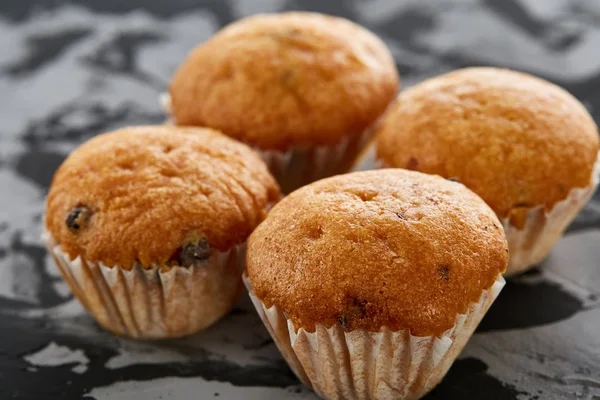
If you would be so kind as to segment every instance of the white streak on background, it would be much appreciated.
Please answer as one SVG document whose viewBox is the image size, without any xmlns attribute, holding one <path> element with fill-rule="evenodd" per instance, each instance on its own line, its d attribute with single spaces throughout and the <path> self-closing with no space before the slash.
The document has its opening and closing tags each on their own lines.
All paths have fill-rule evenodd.
<svg viewBox="0 0 600 400">
<path fill-rule="evenodd" d="M 19 253 L 10 253 L 5 257 L 0 260 L 0 297 L 26 302 L 32 304 L 40 304 L 39 296 L 40 278 L 31 259 L 27 255 Z"/>
<path fill-rule="evenodd" d="M 199 377 L 187 378 L 168 377 L 145 381 L 131 381 L 119 382 L 103 387 L 94 388 L 88 395 L 98 400 L 149 400 L 172 399 L 203 399 L 213 398 L 221 400 L 290 400 L 295 399 L 318 400 L 317 396 L 300 386 L 282 389 L 278 388 L 270 388 L 268 391 L 261 387 L 233 386 L 232 384 L 214 381 L 207 381 Z M 214 395 L 218 392 L 218 397 Z"/>
<path fill-rule="evenodd" d="M 79 374 L 84 373 L 87 369 L 87 365 L 90 361 L 85 354 L 83 350 L 79 349 L 73 350 L 68 347 L 58 345 L 54 342 L 50 342 L 46 347 L 36 352 L 23 357 L 29 364 L 40 367 L 53 367 L 71 364 L 78 364 L 73 367 L 72 371 Z"/>
</svg>

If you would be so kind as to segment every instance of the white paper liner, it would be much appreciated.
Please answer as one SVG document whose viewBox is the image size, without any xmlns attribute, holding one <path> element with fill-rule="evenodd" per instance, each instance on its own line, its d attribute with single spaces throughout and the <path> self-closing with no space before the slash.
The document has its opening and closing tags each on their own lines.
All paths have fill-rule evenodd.
<svg viewBox="0 0 600 400">
<path fill-rule="evenodd" d="M 311 147 L 293 148 L 286 151 L 270 150 L 265 150 L 255 147 L 253 148 L 261 157 L 278 183 L 283 193 L 288 194 L 300 187 L 320 179 L 350 171 L 357 157 L 362 151 L 374 131 L 372 127 L 359 134 L 346 138 L 336 145 Z M 169 117 L 165 122 L 171 124 L 171 99 L 169 93 L 163 93 L 158 97 L 161 107 Z"/>
<path fill-rule="evenodd" d="M 254 147 L 255 151 L 260 155 L 279 184 L 283 193 L 288 194 L 298 188 L 320 179 L 350 171 L 356 158 L 360 154 L 371 135 L 371 128 L 360 134 L 345 138 L 338 144 L 330 146 L 320 146 L 309 148 L 293 148 L 287 151 L 265 150 Z"/>
<path fill-rule="evenodd" d="M 591 183 L 588 187 L 571 189 L 566 199 L 556 203 L 550 211 L 546 211 L 543 206 L 535 207 L 527 211 L 525 224 L 522 230 L 512 225 L 509 218 L 501 219 L 507 238 L 509 247 L 509 264 L 506 271 L 505 276 L 518 274 L 541 262 L 547 256 L 554 245 L 562 235 L 564 231 L 593 195 L 597 187 L 600 173 L 600 154 L 595 164 L 591 179 Z"/>
<path fill-rule="evenodd" d="M 490 289 L 483 292 L 478 302 L 471 303 L 466 313 L 458 315 L 454 326 L 439 337 L 413 337 L 408 330 L 394 332 L 385 327 L 378 332 L 359 330 L 345 332 L 339 323 L 329 328 L 317 324 L 314 334 L 300 328 L 296 333 L 291 321 L 275 306 L 268 308 L 253 293 L 249 278 L 244 274 L 243 278 L 254 306 L 282 354 L 299 379 L 319 395 L 327 399 L 417 399 L 422 397 L 440 382 L 505 284 L 504 279 L 500 275 Z"/>
<path fill-rule="evenodd" d="M 95 318 L 101 326 L 118 334 L 140 339 L 154 339 L 178 337 L 197 332 L 213 323 L 228 312 L 233 306 L 241 290 L 241 276 L 245 263 L 245 244 L 238 245 L 225 252 L 214 251 L 206 263 L 190 267 L 175 266 L 163 271 L 160 266 L 145 269 L 136 264 L 130 271 L 119 266 L 108 267 L 102 263 L 91 262 L 79 256 L 71 260 L 47 231 L 41 236 L 64 278 L 71 288 L 74 295 Z"/>
</svg>

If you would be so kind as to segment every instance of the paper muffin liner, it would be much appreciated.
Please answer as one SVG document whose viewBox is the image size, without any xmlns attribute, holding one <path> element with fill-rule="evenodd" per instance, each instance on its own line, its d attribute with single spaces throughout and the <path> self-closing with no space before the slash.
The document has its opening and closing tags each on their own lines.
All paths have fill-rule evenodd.
<svg viewBox="0 0 600 400">
<path fill-rule="evenodd" d="M 356 159 L 367 143 L 373 132 L 372 126 L 360 134 L 346 138 L 336 145 L 292 148 L 286 151 L 270 150 L 253 147 L 267 165 L 271 173 L 277 181 L 283 193 L 287 194 L 300 187 L 317 180 L 350 171 Z M 172 123 L 171 117 L 171 99 L 169 93 L 162 93 L 159 97 L 159 102 L 162 108 L 169 117 L 164 123 Z"/>
<path fill-rule="evenodd" d="M 570 223 L 593 195 L 597 187 L 600 173 L 600 155 L 594 167 L 590 185 L 583 188 L 575 188 L 570 191 L 566 199 L 556 203 L 549 212 L 543 206 L 535 207 L 527 211 L 525 224 L 522 230 L 512 225 L 509 218 L 500 218 L 507 236 L 509 251 L 509 264 L 506 271 L 505 276 L 515 275 L 522 272 L 543 261 Z"/>
<path fill-rule="evenodd" d="M 283 193 L 289 193 L 298 188 L 320 179 L 350 171 L 356 158 L 360 154 L 371 135 L 371 129 L 367 129 L 363 133 L 346 138 L 336 145 L 299 148 L 293 148 L 287 151 L 265 150 L 254 147 L 255 151 L 260 155 L 279 184 Z"/>
<path fill-rule="evenodd" d="M 48 250 L 74 295 L 95 318 L 101 326 L 115 333 L 138 339 L 155 339 L 179 337 L 197 332 L 213 323 L 230 311 L 241 292 L 241 276 L 245 263 L 245 244 L 237 245 L 224 252 L 214 251 L 206 263 L 189 267 L 174 266 L 169 268 L 158 266 L 144 268 L 138 264 L 128 270 L 118 265 L 109 267 L 100 262 L 92 262 L 80 256 L 71 260 L 47 230 L 42 236 Z"/>
<path fill-rule="evenodd" d="M 288 364 L 302 382 L 313 389 L 318 395 L 327 399 L 417 399 L 422 397 L 440 382 L 505 284 L 504 279 L 500 275 L 490 289 L 483 291 L 478 301 L 470 304 L 465 314 L 457 315 L 454 326 L 438 337 L 430 336 L 413 336 L 408 330 L 392 331 L 386 327 L 377 332 L 357 330 L 346 333 L 338 322 L 330 328 L 317 324 L 314 334 L 301 328 L 296 331 L 293 324 L 277 306 L 267 307 L 254 295 L 249 278 L 244 274 L 243 279 L 250 294 L 251 299 L 262 320 Z"/>
</svg>

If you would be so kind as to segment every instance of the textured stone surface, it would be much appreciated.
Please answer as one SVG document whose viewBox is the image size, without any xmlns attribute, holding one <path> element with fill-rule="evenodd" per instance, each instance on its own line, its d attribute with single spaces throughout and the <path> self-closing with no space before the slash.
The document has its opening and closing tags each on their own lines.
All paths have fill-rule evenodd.
<svg viewBox="0 0 600 400">
<path fill-rule="evenodd" d="M 156 101 L 180 61 L 196 43 L 205 39 L 221 25 L 251 13 L 289 9 L 307 9 L 342 15 L 367 26 L 383 37 L 396 58 L 405 87 L 433 75 L 469 65 L 503 66 L 534 73 L 561 85 L 582 100 L 599 122 L 600 106 L 600 0 L 438 0 L 426 1 L 364 0 L 263 0 L 259 1 L 103 0 L 4 0 L 0 5 L 0 268 L 0 399 L 78 399 L 87 394 L 97 399 L 219 398 L 224 399 L 315 399 L 288 370 L 246 298 L 229 317 L 202 334 L 182 340 L 148 343 L 124 340 L 102 331 L 69 294 L 39 239 L 44 198 L 53 172 L 67 154 L 80 142 L 103 131 L 131 124 L 156 123 L 165 119 Z M 596 194 L 542 267 L 510 282 L 442 384 L 426 399 L 600 399 L 600 265 L 600 194 Z M 48 353 L 47 348 L 67 350 Z M 65 351 L 78 357 L 64 357 Z"/>
</svg>

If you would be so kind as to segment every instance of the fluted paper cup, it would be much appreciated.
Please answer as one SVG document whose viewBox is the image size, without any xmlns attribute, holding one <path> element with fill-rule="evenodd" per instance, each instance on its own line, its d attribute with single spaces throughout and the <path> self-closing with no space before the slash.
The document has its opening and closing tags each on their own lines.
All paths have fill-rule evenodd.
<svg viewBox="0 0 600 400">
<path fill-rule="evenodd" d="M 245 244 L 235 246 L 224 252 L 214 250 L 207 262 L 189 267 L 175 266 L 156 266 L 145 268 L 137 264 L 130 269 L 126 269 L 118 265 L 109 267 L 100 262 L 92 262 L 80 256 L 72 259 L 65 253 L 47 230 L 42 236 L 47 248 L 74 295 L 95 318 L 102 327 L 115 333 L 138 339 L 154 339 L 179 337 L 197 332 L 208 326 L 226 314 L 233 306 L 241 291 L 241 276 L 245 263 Z"/>
<path fill-rule="evenodd" d="M 249 278 L 244 275 L 244 281 L 257 311 L 280 351 L 299 379 L 323 398 L 351 400 L 420 399 L 440 382 L 505 284 L 504 279 L 500 275 L 490 289 L 483 291 L 478 301 L 470 304 L 465 314 L 457 315 L 454 326 L 439 337 L 429 336 L 420 337 L 411 335 L 409 330 L 392 331 L 386 326 L 376 333 L 358 329 L 347 333 L 338 322 L 330 328 L 317 324 L 314 332 L 307 332 L 302 328 L 296 329 L 286 315 L 274 305 L 268 309 L 254 294 Z"/>
<path fill-rule="evenodd" d="M 539 263 L 547 256 L 554 245 L 562 235 L 564 231 L 593 195 L 597 187 L 600 173 L 600 155 L 594 167 L 590 185 L 586 187 L 572 189 L 566 199 L 556 203 L 549 212 L 543 206 L 535 207 L 527 211 L 525 224 L 522 230 L 512 225 L 509 218 L 501 219 L 507 238 L 510 252 L 509 263 L 505 275 L 508 276 L 518 274 Z"/>
<path fill-rule="evenodd" d="M 270 171 L 280 185 L 282 192 L 288 194 L 298 188 L 320 179 L 350 171 L 356 158 L 361 152 L 371 136 L 371 130 L 367 130 L 360 135 L 346 138 L 336 145 L 300 148 L 293 148 L 287 151 L 265 150 L 254 148 L 268 166 Z"/>
</svg>

